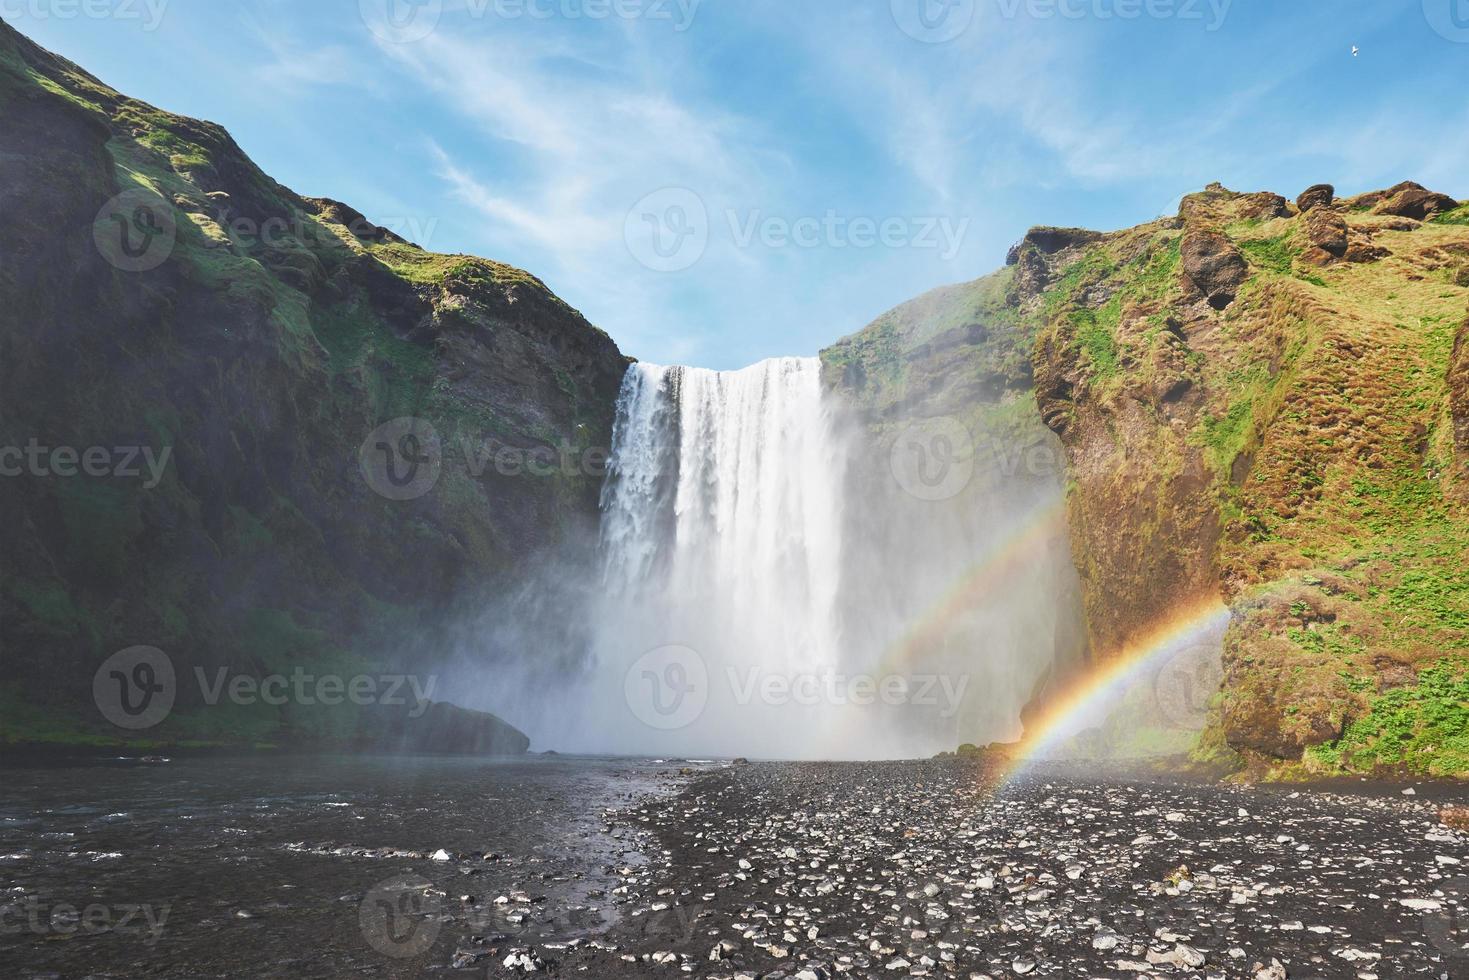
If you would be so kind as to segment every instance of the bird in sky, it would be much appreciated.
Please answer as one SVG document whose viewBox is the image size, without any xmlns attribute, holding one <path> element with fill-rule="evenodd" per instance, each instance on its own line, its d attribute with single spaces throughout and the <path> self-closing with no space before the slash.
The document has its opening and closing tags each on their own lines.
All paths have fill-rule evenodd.
<svg viewBox="0 0 1469 980">
<path fill-rule="evenodd" d="M 1357 57 L 1360 50 L 1358 46 L 1352 45 L 1351 52 L 1353 57 Z"/>
</svg>

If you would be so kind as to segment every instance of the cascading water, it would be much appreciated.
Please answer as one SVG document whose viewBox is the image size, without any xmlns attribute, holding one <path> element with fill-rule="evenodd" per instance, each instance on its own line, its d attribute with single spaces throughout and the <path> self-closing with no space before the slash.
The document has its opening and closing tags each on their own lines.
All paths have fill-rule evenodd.
<svg viewBox="0 0 1469 980">
<path fill-rule="evenodd" d="M 940 505 L 899 488 L 872 434 L 843 417 L 822 388 L 820 359 L 784 358 L 732 372 L 637 364 L 628 369 L 619 400 L 609 472 L 603 493 L 601 593 L 592 622 L 594 667 L 575 718 L 562 728 L 570 747 L 636 753 L 825 758 L 876 758 L 926 755 L 974 739 L 1018 736 L 1019 713 L 1066 643 L 1056 610 L 1065 604 L 1054 582 L 1058 568 L 1072 576 L 1062 528 L 1032 545 L 1036 552 L 998 570 L 1006 578 L 972 590 L 974 573 L 1032 511 L 1054 510 L 1059 491 L 1047 485 L 1036 499 L 1015 499 L 1015 490 L 983 487 Z"/>
<path fill-rule="evenodd" d="M 624 383 L 614 435 L 614 451 L 603 499 L 604 583 L 612 594 L 656 616 L 671 638 L 697 635 L 724 638 L 716 647 L 735 647 L 754 663 L 811 670 L 837 667 L 838 625 L 835 606 L 840 573 L 840 525 L 843 461 L 821 399 L 819 360 L 790 358 L 766 361 L 739 372 L 633 365 Z"/>
</svg>

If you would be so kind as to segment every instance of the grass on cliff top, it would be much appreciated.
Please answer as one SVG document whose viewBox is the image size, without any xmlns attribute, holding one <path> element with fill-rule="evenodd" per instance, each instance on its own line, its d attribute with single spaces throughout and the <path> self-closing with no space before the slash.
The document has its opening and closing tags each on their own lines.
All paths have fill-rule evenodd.
<svg viewBox="0 0 1469 980">
<path fill-rule="evenodd" d="M 1124 358 L 1136 358 L 1142 351 L 1126 351 L 1120 333 L 1124 314 L 1162 310 L 1176 291 L 1182 237 L 1171 230 L 1158 231 L 1146 228 L 1118 243 L 1093 246 L 1067 268 L 1042 297 L 1042 315 L 1052 331 L 1081 352 L 1091 369 L 1091 380 L 1102 392 L 1111 391 L 1122 376 Z M 1144 332 L 1145 343 L 1157 343 L 1162 328 L 1155 324 Z M 1133 254 L 1123 259 L 1117 253 L 1125 249 Z M 1098 291 L 1106 298 L 1098 302 Z"/>
<path fill-rule="evenodd" d="M 512 284 L 522 284 L 545 290 L 544 284 L 533 275 L 515 267 L 469 255 L 432 253 L 412 245 L 394 242 L 368 245 L 368 252 L 404 279 L 421 285 L 440 285 L 449 279 L 457 279 L 472 284 L 501 287 Z"/>
</svg>

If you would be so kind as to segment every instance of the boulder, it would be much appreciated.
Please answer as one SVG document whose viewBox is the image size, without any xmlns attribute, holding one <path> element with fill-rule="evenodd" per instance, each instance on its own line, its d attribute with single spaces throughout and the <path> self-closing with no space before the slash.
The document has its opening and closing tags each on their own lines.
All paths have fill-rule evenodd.
<svg viewBox="0 0 1469 980">
<path fill-rule="evenodd" d="M 1239 200 L 1238 206 L 1241 216 L 1248 219 L 1265 220 L 1280 217 L 1288 217 L 1291 213 L 1286 199 L 1281 195 L 1270 192 L 1254 192 L 1243 195 Z"/>
<path fill-rule="evenodd" d="M 1357 195 L 1342 202 L 1344 207 L 1354 210 L 1368 210 L 1403 191 L 1412 189 L 1423 190 L 1422 185 L 1412 181 L 1404 181 L 1385 189 L 1381 189 Z"/>
<path fill-rule="evenodd" d="M 1328 207 L 1333 203 L 1335 195 L 1333 185 L 1324 183 L 1310 186 L 1296 198 L 1296 205 L 1299 211 L 1304 213 L 1318 207 Z"/>
<path fill-rule="evenodd" d="M 1435 214 L 1455 210 L 1459 203 L 1452 197 L 1414 185 L 1403 189 L 1392 195 L 1378 202 L 1374 209 L 1374 213 L 1404 217 L 1422 221 Z"/>
<path fill-rule="evenodd" d="M 1248 276 L 1248 266 L 1240 252 L 1226 236 L 1217 232 L 1205 230 L 1193 230 L 1185 233 L 1181 246 L 1182 273 L 1214 309 L 1223 309 L 1233 302 L 1240 286 Z"/>
<path fill-rule="evenodd" d="M 529 749 L 529 737 L 493 714 L 459 707 L 450 703 L 426 701 L 403 705 L 377 704 L 365 709 L 359 735 L 360 747 L 376 750 L 428 754 L 491 756 L 523 756 Z"/>
<path fill-rule="evenodd" d="M 1348 249 L 1348 227 L 1344 218 L 1337 212 L 1320 207 L 1316 207 L 1304 214 L 1304 230 L 1309 246 L 1302 256 L 1303 261 L 1320 266 L 1328 265 L 1344 257 Z"/>
</svg>

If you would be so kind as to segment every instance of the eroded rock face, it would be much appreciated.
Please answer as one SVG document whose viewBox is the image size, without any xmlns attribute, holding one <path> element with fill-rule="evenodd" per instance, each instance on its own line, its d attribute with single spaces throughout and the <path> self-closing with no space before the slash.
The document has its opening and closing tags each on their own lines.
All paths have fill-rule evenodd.
<svg viewBox="0 0 1469 980">
<path fill-rule="evenodd" d="M 1291 213 L 1286 198 L 1273 192 L 1255 192 L 1241 196 L 1238 206 L 1242 216 L 1252 220 L 1263 221 L 1279 217 L 1288 217 Z"/>
<path fill-rule="evenodd" d="M 1309 210 L 1303 215 L 1304 231 L 1310 246 L 1302 255 L 1303 260 L 1315 265 L 1324 266 L 1343 258 L 1348 250 L 1348 227 L 1343 215 L 1320 206 Z"/>
<path fill-rule="evenodd" d="M 1239 287 L 1249 275 L 1248 266 L 1237 247 L 1223 234 L 1206 230 L 1190 230 L 1184 234 L 1181 247 L 1182 271 L 1187 279 L 1215 309 L 1223 309 L 1233 302 Z"/>
<path fill-rule="evenodd" d="M 1313 185 L 1299 195 L 1296 200 L 1297 209 L 1303 213 L 1318 207 L 1328 207 L 1332 204 L 1335 194 L 1334 185 L 1324 183 Z"/>
<path fill-rule="evenodd" d="M 1461 498 L 1469 502 L 1469 320 L 1465 320 L 1457 332 L 1451 358 L 1448 381 L 1454 432 L 1454 451 L 1458 470 L 1455 475 L 1458 492 Z"/>
<path fill-rule="evenodd" d="M 1065 249 L 1088 245 L 1097 241 L 1102 237 L 1101 233 L 1085 229 L 1038 226 L 1029 230 L 1021 244 L 1022 249 L 1027 245 L 1033 246 L 1045 255 L 1053 255 Z"/>
<path fill-rule="evenodd" d="M 1361 216 L 1362 205 L 1322 200 L 1289 219 L 1246 225 L 1261 198 L 1214 186 L 1185 198 L 1183 234 L 1172 219 L 1110 234 L 1074 252 L 1030 253 L 1035 273 L 1017 281 L 1017 309 L 1044 318 L 1033 352 L 1037 407 L 1067 448 L 1073 552 L 1082 575 L 1092 648 L 1100 658 L 1131 643 L 1192 598 L 1220 593 L 1233 614 L 1225 649 L 1226 683 L 1208 736 L 1264 768 L 1346 742 L 1350 725 L 1371 715 L 1373 692 L 1413 686 L 1452 643 L 1451 634 L 1428 620 L 1406 632 L 1387 597 L 1411 582 L 1447 575 L 1469 555 L 1460 524 L 1428 521 L 1414 494 L 1461 489 L 1469 426 L 1469 327 L 1461 328 L 1447 384 L 1432 379 L 1443 355 L 1415 324 L 1462 318 L 1469 295 L 1457 281 L 1469 229 L 1397 216 Z M 1351 498 L 1371 509 L 1389 559 L 1362 564 L 1363 535 L 1379 536 L 1343 509 Z M 1399 541 L 1449 534 L 1454 560 L 1409 557 L 1398 550 Z M 1443 481 L 1429 439 L 1454 446 L 1461 477 Z M 1401 276 L 1360 270 L 1355 265 L 1388 257 Z M 1337 643 L 1366 650 L 1347 673 Z M 1404 398 L 1404 377 L 1430 378 Z M 1311 264 L 1332 264 L 1330 277 L 1312 274 Z M 1454 432 L 1442 433 L 1442 420 L 1452 415 Z M 1388 201 L 1409 187 L 1374 197 Z"/>
</svg>

